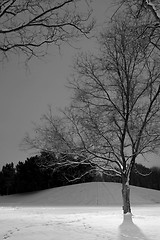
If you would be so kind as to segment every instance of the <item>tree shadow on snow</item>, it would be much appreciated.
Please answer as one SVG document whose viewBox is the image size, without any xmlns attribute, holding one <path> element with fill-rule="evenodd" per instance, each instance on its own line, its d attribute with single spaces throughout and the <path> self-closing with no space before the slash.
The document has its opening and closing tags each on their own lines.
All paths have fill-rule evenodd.
<svg viewBox="0 0 160 240">
<path fill-rule="evenodd" d="M 131 215 L 127 215 L 126 217 L 125 215 L 123 222 L 119 227 L 119 236 L 118 240 L 138 240 L 136 239 L 141 240 L 149 240 L 135 224 L 133 223 Z"/>
</svg>

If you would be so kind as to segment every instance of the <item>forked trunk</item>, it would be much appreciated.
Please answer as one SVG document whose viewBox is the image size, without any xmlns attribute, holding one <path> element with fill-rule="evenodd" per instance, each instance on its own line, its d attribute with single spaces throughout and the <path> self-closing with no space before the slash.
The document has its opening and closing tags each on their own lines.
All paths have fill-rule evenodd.
<svg viewBox="0 0 160 240">
<path fill-rule="evenodd" d="M 130 200 L 130 187 L 128 181 L 126 179 L 122 179 L 122 191 L 123 207 L 123 212 L 124 214 L 131 213 Z"/>
</svg>

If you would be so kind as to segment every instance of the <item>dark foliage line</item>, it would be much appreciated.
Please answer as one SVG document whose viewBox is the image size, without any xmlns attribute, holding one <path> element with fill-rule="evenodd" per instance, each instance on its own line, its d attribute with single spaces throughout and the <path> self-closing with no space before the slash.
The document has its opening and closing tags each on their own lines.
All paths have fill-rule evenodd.
<svg viewBox="0 0 160 240">
<path fill-rule="evenodd" d="M 48 167 L 43 167 L 48 166 L 50 161 L 53 161 L 53 157 L 56 158 L 56 156 L 51 155 L 47 153 L 43 152 L 40 156 L 37 155 L 27 159 L 25 162 L 19 162 L 15 167 L 13 163 L 5 164 L 0 172 L 0 194 L 5 195 L 35 191 L 51 188 L 79 183 L 86 182 L 98 181 L 113 182 L 121 182 L 120 178 L 115 176 L 110 176 L 103 174 L 99 174 L 90 164 L 86 165 L 81 164 L 77 165 L 58 167 L 60 168 Z M 134 170 L 131 175 L 130 184 L 136 186 L 160 190 L 160 168 L 154 167 L 149 169 L 140 164 L 136 164 Z M 48 164 L 43 166 L 43 165 L 40 163 L 48 161 Z M 75 179 L 73 181 L 69 179 Z"/>
<path fill-rule="evenodd" d="M 7 195 L 11 194 L 28 192 L 41 190 L 56 187 L 72 184 L 84 182 L 93 181 L 94 174 L 92 173 L 90 164 L 89 166 L 80 164 L 77 166 L 65 166 L 57 168 L 51 167 L 42 166 L 42 162 L 48 162 L 53 161 L 53 154 L 52 156 L 47 153 L 43 152 L 40 156 L 37 155 L 27 159 L 25 162 L 19 162 L 15 167 L 13 163 L 5 164 L 0 172 L 0 195 Z M 76 181 L 70 181 L 68 180 L 74 177 Z"/>
<path fill-rule="evenodd" d="M 135 163 L 134 169 L 131 174 L 130 181 L 130 185 L 132 185 L 140 187 L 153 189 L 158 190 L 160 190 L 160 168 L 156 167 L 148 168 L 140 164 Z M 115 176 L 110 177 L 106 175 L 106 177 L 104 174 L 104 181 L 109 182 L 107 181 L 117 182 L 121 182 L 121 180 L 119 177 Z"/>
</svg>

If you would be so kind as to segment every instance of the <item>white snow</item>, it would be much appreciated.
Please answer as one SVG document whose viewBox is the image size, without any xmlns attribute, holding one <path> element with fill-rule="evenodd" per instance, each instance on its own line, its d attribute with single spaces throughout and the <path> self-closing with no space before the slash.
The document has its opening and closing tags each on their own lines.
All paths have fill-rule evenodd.
<svg viewBox="0 0 160 240">
<path fill-rule="evenodd" d="M 0 227 L 0 239 L 19 240 L 76 240 L 141 240 L 159 240 L 160 236 L 160 191 L 134 187 L 131 187 L 131 197 L 133 220 L 127 215 L 124 222 L 122 213 L 121 184 L 115 183 L 85 183 L 41 191 L 32 193 L 3 196 L 0 197 Z"/>
</svg>

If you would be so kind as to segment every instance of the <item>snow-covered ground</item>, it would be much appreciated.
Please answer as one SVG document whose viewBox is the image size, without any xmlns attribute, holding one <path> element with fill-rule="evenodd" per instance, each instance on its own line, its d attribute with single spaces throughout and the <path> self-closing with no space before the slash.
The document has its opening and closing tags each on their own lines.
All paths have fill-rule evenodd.
<svg viewBox="0 0 160 240">
<path fill-rule="evenodd" d="M 42 191 L 35 193 L 7 196 L 0 197 L 0 239 L 17 240 L 91 240 L 141 240 L 160 240 L 160 191 L 150 190 L 148 189 L 132 187 L 131 190 L 131 197 L 133 217 L 133 221 L 123 220 L 121 204 L 122 206 L 121 193 L 121 185 L 116 183 L 86 183 Z"/>
</svg>

